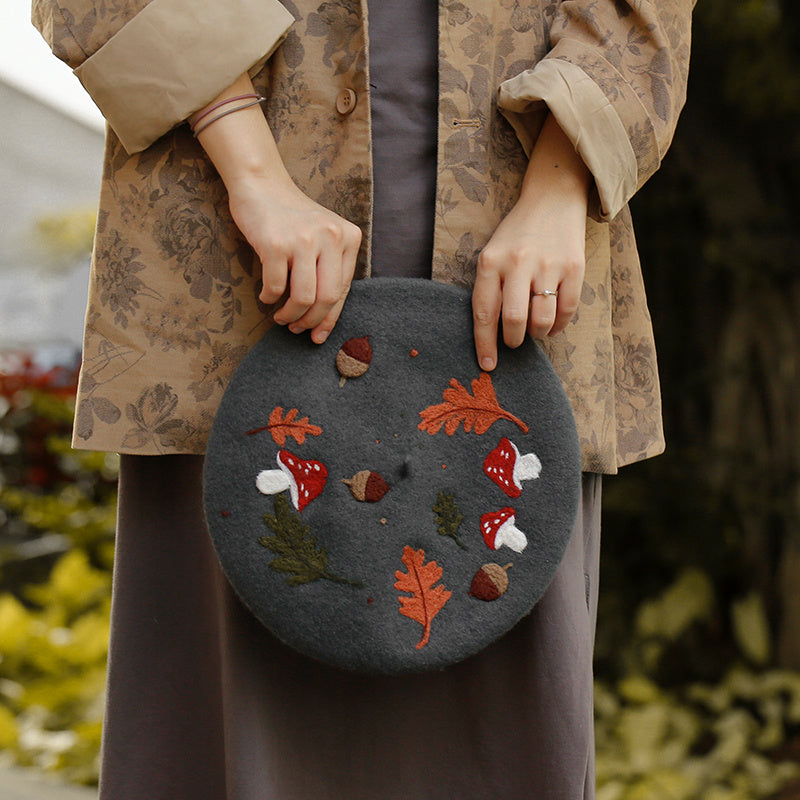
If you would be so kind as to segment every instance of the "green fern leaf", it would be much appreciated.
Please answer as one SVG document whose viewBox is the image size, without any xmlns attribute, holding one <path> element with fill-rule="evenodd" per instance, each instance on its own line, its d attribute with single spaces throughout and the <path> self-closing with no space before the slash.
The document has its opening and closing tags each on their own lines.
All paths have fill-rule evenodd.
<svg viewBox="0 0 800 800">
<path fill-rule="evenodd" d="M 268 565 L 273 570 L 287 575 L 286 582 L 288 586 L 298 586 L 323 579 L 361 589 L 363 583 L 340 577 L 328 570 L 328 554 L 325 548 L 319 547 L 314 536 L 310 534 L 310 527 L 302 522 L 299 516 L 291 512 L 286 494 L 278 494 L 274 501 L 274 515 L 265 514 L 263 520 L 274 535 L 261 537 L 259 543 L 277 555 Z"/>
<path fill-rule="evenodd" d="M 460 526 L 463 520 L 463 516 L 459 511 L 453 495 L 440 491 L 437 496 L 437 500 L 432 509 L 436 515 L 436 519 L 437 529 L 440 535 L 447 536 L 453 539 L 460 548 L 467 550 L 467 546 L 463 544 L 458 534 Z"/>
</svg>

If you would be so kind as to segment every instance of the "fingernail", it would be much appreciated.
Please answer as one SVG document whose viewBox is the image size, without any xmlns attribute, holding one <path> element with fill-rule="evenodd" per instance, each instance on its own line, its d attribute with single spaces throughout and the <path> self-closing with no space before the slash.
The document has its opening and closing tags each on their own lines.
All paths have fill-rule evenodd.
<svg viewBox="0 0 800 800">
<path fill-rule="evenodd" d="M 292 324 L 294 325 L 290 325 L 288 329 L 294 334 L 298 334 L 303 332 L 304 328 L 302 326 L 296 325 Z"/>
<path fill-rule="evenodd" d="M 495 364 L 493 358 L 487 356 L 482 358 L 480 362 L 481 368 L 486 371 L 490 371 L 494 368 Z"/>
<path fill-rule="evenodd" d="M 313 334 L 312 338 L 315 343 L 320 345 L 324 343 L 327 339 L 329 335 L 329 331 L 323 331 Z"/>
</svg>

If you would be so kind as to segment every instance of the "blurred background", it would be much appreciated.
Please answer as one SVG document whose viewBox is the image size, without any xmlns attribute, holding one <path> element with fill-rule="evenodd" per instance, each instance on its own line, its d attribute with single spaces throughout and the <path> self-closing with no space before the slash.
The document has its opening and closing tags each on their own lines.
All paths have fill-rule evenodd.
<svg viewBox="0 0 800 800">
<path fill-rule="evenodd" d="M 668 450 L 664 456 L 627 468 L 604 484 L 604 535 L 596 666 L 598 800 L 787 800 L 800 797 L 800 229 L 800 9 L 786 0 L 698 0 L 690 94 L 673 146 L 661 169 L 635 200 L 633 209 L 659 350 Z M 102 148 L 102 122 L 72 75 L 54 59 L 28 23 L 28 0 L 4 0 L 0 13 L 0 443 L 0 759 L 56 772 L 70 782 L 95 783 L 103 698 L 117 461 L 110 455 L 73 452 L 68 443 Z"/>
</svg>

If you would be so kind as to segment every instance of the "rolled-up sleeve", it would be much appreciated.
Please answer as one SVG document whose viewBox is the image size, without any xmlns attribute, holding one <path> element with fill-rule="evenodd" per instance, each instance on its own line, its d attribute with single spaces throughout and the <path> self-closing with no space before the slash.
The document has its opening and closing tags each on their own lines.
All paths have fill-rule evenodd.
<svg viewBox="0 0 800 800">
<path fill-rule="evenodd" d="M 689 60 L 692 0 L 655 0 L 625 3 L 620 0 L 571 0 L 561 3 L 551 29 L 551 51 L 533 67 L 500 84 L 497 105 L 513 127 L 527 153 L 531 151 L 541 109 L 546 105 L 576 148 L 595 179 L 592 215 L 606 220 L 616 216 L 642 184 L 658 169 L 671 141 L 685 99 Z"/>
<path fill-rule="evenodd" d="M 93 51 L 88 52 L 80 38 L 79 22 L 70 25 L 70 12 L 59 4 L 57 15 L 39 16 L 43 33 L 67 29 L 73 37 L 59 36 L 60 47 L 69 54 L 84 53 L 74 71 L 128 152 L 141 151 L 192 113 L 208 103 L 245 71 L 253 73 L 260 68 L 282 41 L 295 19 L 278 0 L 151 0 L 126 21 Z M 34 5 L 34 23 L 38 19 Z"/>
</svg>

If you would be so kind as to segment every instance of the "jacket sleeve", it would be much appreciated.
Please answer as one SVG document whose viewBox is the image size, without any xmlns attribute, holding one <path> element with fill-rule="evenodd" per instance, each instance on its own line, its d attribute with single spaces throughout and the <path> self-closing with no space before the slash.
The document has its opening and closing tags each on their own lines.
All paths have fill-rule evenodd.
<svg viewBox="0 0 800 800">
<path fill-rule="evenodd" d="M 644 182 L 657 170 L 672 138 L 679 114 L 685 101 L 689 60 L 692 0 L 566 0 L 559 5 L 550 32 L 551 51 L 536 66 L 500 84 L 497 104 L 529 154 L 539 112 L 545 103 L 572 142 L 593 175 L 597 194 L 592 199 L 592 216 L 612 220 Z"/>
<path fill-rule="evenodd" d="M 208 103 L 245 71 L 256 72 L 281 42 L 295 19 L 278 0 L 121 0 L 111 3 L 100 0 L 32 0 L 32 20 L 56 55 L 71 67 L 129 153 L 139 152 L 199 108 Z"/>
</svg>

